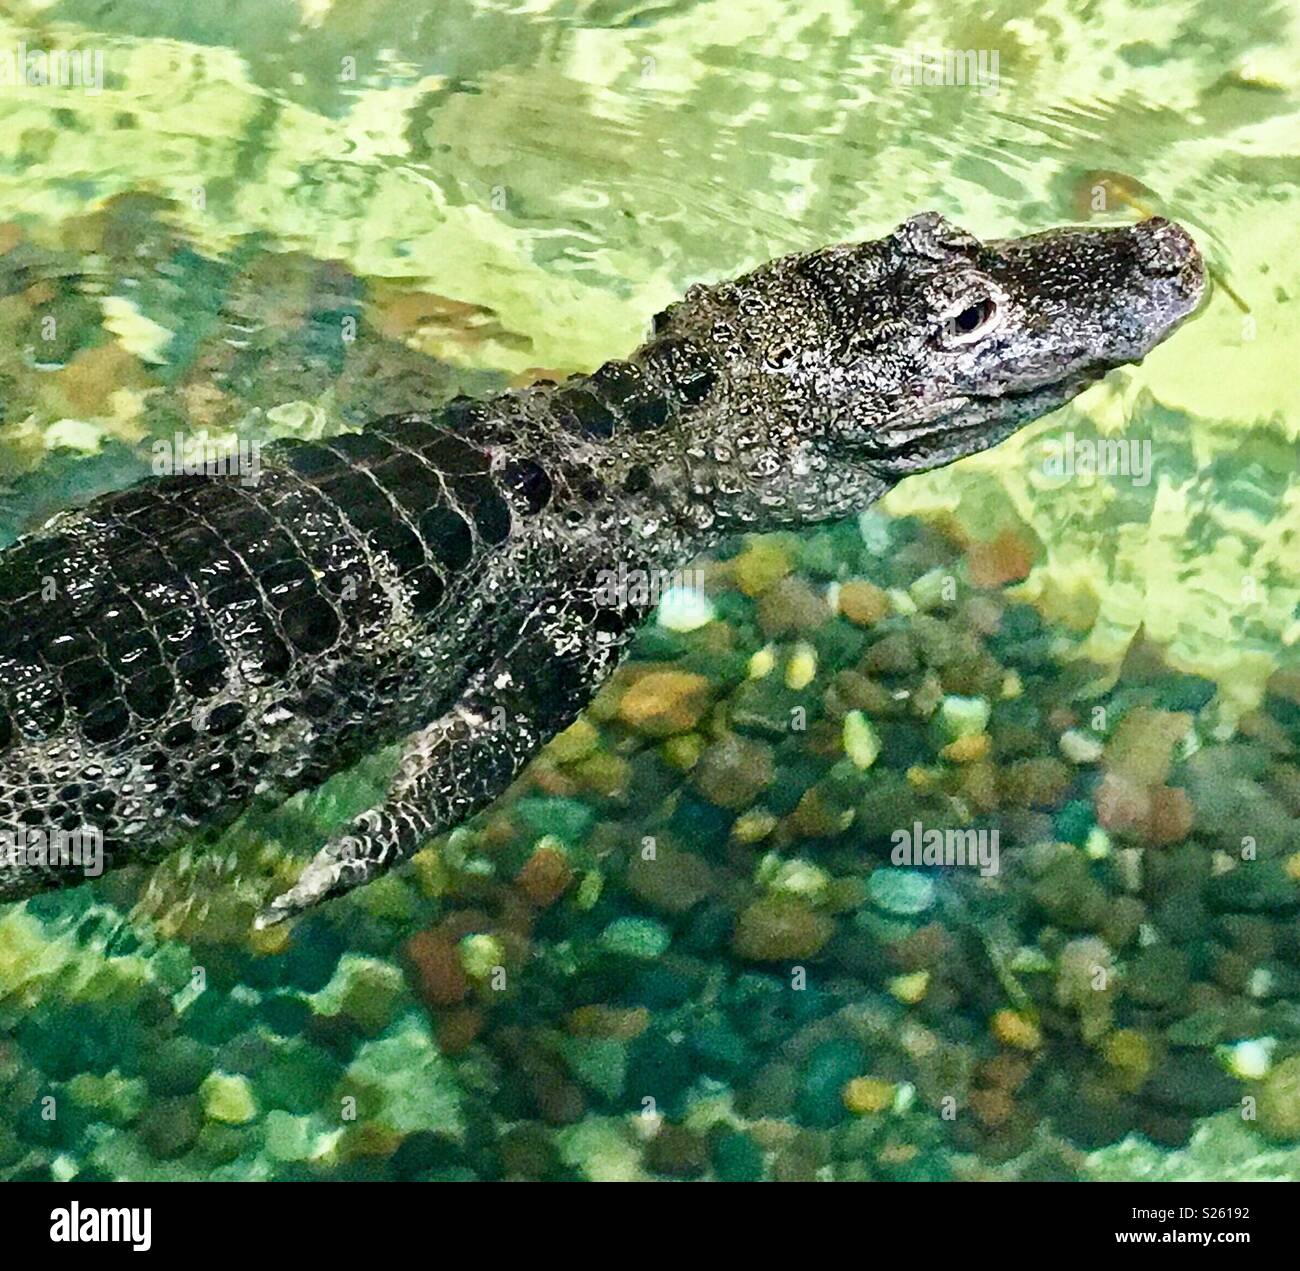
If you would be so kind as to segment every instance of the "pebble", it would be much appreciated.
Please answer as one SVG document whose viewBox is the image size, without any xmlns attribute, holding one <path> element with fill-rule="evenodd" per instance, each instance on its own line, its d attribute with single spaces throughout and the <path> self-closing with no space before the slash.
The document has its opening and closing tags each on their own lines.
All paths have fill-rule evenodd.
<svg viewBox="0 0 1300 1271">
<path fill-rule="evenodd" d="M 922 970 L 894 977 L 888 983 L 889 991 L 894 998 L 903 1003 L 913 1005 L 924 999 L 930 986 L 931 975 L 928 971 Z"/>
<path fill-rule="evenodd" d="M 544 908 L 552 904 L 564 894 L 574 881 L 574 873 L 569 863 L 567 854 L 558 840 L 546 841 L 540 841 L 516 877 L 517 884 L 532 903 L 540 908 Z"/>
<path fill-rule="evenodd" d="M 988 757 L 991 751 L 991 739 L 988 733 L 981 732 L 962 736 L 945 746 L 940 753 L 941 757 L 948 761 L 960 764 L 967 764 L 977 762 Z"/>
<path fill-rule="evenodd" d="M 811 684 L 817 674 L 817 657 L 816 650 L 806 642 L 799 642 L 795 647 L 787 664 L 785 679 L 786 686 L 792 690 L 799 691 Z"/>
<path fill-rule="evenodd" d="M 1258 1080 L 1267 1076 L 1272 1066 L 1272 1056 L 1277 1044 L 1273 1037 L 1245 1039 L 1225 1048 L 1225 1061 L 1230 1071 L 1241 1080 Z"/>
<path fill-rule="evenodd" d="M 865 580 L 854 579 L 845 582 L 840 588 L 837 599 L 839 612 L 853 624 L 863 627 L 872 627 L 891 613 L 890 599 L 884 590 Z"/>
<path fill-rule="evenodd" d="M 843 744 L 846 755 L 859 770 L 866 770 L 874 764 L 881 752 L 881 741 L 879 735 L 871 722 L 863 712 L 858 710 L 851 710 L 845 715 L 843 727 Z"/>
<path fill-rule="evenodd" d="M 740 816 L 732 826 L 731 836 L 737 843 L 752 844 L 760 842 L 769 836 L 779 823 L 779 819 L 772 813 L 764 809 L 751 809 Z"/>
<path fill-rule="evenodd" d="M 1069 729 L 1061 735 L 1058 745 L 1063 756 L 1070 762 L 1077 765 L 1093 764 L 1100 760 L 1104 751 L 1104 742 L 1094 734 L 1078 729 Z"/>
<path fill-rule="evenodd" d="M 228 1125 L 242 1125 L 254 1120 L 257 1115 L 257 1106 L 250 1083 L 245 1076 L 213 1071 L 203 1082 L 199 1091 L 204 1113 L 208 1120 Z"/>
<path fill-rule="evenodd" d="M 658 606 L 657 619 L 660 626 L 675 632 L 692 632 L 715 620 L 716 612 L 709 598 L 697 587 L 672 586 L 663 592 Z"/>
<path fill-rule="evenodd" d="M 595 752 L 599 748 L 600 736 L 597 727 L 584 717 L 580 718 L 552 739 L 547 748 L 548 757 L 558 764 L 564 765 L 577 763 Z"/>
<path fill-rule="evenodd" d="M 1294 1056 L 1277 1063 L 1255 1089 L 1259 1130 L 1272 1140 L 1283 1141 L 1300 1141 L 1300 1056 Z"/>
<path fill-rule="evenodd" d="M 1163 785 L 1167 780 L 1172 766 L 1174 747 L 1187 734 L 1192 722 L 1192 715 L 1182 712 L 1167 712 L 1136 706 L 1120 720 L 1105 747 L 1105 764 L 1108 772 L 1118 774 L 1137 786 Z"/>
<path fill-rule="evenodd" d="M 886 1111 L 892 1106 L 896 1091 L 895 1084 L 879 1078 L 863 1077 L 855 1077 L 845 1084 L 842 1091 L 842 1099 L 846 1108 L 856 1115 L 878 1114 Z"/>
<path fill-rule="evenodd" d="M 862 660 L 862 667 L 869 675 L 904 675 L 914 672 L 918 665 L 915 643 L 907 632 L 895 631 L 880 637 L 867 651 Z"/>
<path fill-rule="evenodd" d="M 868 890 L 872 903 L 884 912 L 900 916 L 915 916 L 931 908 L 936 900 L 935 884 L 929 876 L 917 871 L 886 867 L 880 867 L 873 871 L 868 880 Z"/>
<path fill-rule="evenodd" d="M 335 977 L 315 998 L 314 1007 L 320 1014 L 336 1014 L 347 1020 L 361 1036 L 377 1036 L 392 1022 L 404 1001 L 408 1001 L 406 985 L 399 969 L 386 960 L 346 954 L 340 961 Z"/>
<path fill-rule="evenodd" d="M 865 1061 L 864 1051 L 857 1042 L 842 1037 L 822 1043 L 813 1050 L 806 1065 L 795 1100 L 795 1113 L 802 1124 L 816 1128 L 828 1128 L 841 1122 L 848 1111 L 843 1095 L 845 1086 L 862 1072 Z"/>
<path fill-rule="evenodd" d="M 313 1137 L 311 1121 L 306 1117 L 293 1115 L 280 1109 L 272 1109 L 266 1116 L 266 1150 L 277 1159 L 289 1161 L 305 1161 L 312 1155 Z"/>
<path fill-rule="evenodd" d="M 946 737 L 952 740 L 983 733 L 987 727 L 991 712 L 990 703 L 983 697 L 965 697 L 957 695 L 949 695 L 944 698 L 939 707 L 939 723 Z"/>
<path fill-rule="evenodd" d="M 714 805 L 739 811 L 752 805 L 759 795 L 776 778 L 772 748 L 767 743 L 730 733 L 706 749 L 691 772 L 691 785 Z"/>
<path fill-rule="evenodd" d="M 689 731 L 699 722 L 708 706 L 712 690 L 709 681 L 700 675 L 676 670 L 650 672 L 634 681 L 623 693 L 618 706 L 619 717 L 635 730 L 649 737 L 661 738 Z"/>
<path fill-rule="evenodd" d="M 752 654 L 748 663 L 747 672 L 750 679 L 763 679 L 774 670 L 777 662 L 775 646 L 769 644 L 764 646 Z"/>
<path fill-rule="evenodd" d="M 1003 800 L 1012 807 L 1053 809 L 1061 803 L 1072 782 L 1072 773 L 1066 764 L 1052 757 L 1016 760 L 1002 769 L 999 787 Z"/>
<path fill-rule="evenodd" d="M 751 539 L 746 549 L 731 562 L 731 574 L 739 590 L 748 596 L 758 597 L 793 570 L 793 558 L 783 542 L 774 536 L 763 536 Z"/>
<path fill-rule="evenodd" d="M 1145 825 L 1145 839 L 1150 845 L 1163 847 L 1183 841 L 1191 831 L 1194 821 L 1194 810 L 1190 797 L 1184 788 L 1173 786 L 1156 786 L 1149 789 L 1150 809 Z"/>
<path fill-rule="evenodd" d="M 203 1122 L 197 1099 L 189 1096 L 160 1099 L 145 1110 L 138 1127 L 138 1133 L 151 1155 L 160 1160 L 169 1160 L 183 1155 L 197 1141 Z"/>
<path fill-rule="evenodd" d="M 664 913 L 677 914 L 685 913 L 706 899 L 715 888 L 714 870 L 705 859 L 691 852 L 678 851 L 662 840 L 657 844 L 654 856 L 649 859 L 639 851 L 634 852 L 627 867 L 626 882 L 631 892 L 653 909 Z"/>
<path fill-rule="evenodd" d="M 1151 1069 L 1155 1056 L 1152 1044 L 1146 1035 L 1134 1029 L 1117 1029 L 1106 1036 L 1102 1046 L 1103 1059 L 1120 1075 L 1122 1088 L 1132 1091 L 1139 1089 L 1146 1079 Z"/>
<path fill-rule="evenodd" d="M 798 897 L 778 894 L 762 897 L 746 907 L 738 917 L 733 938 L 733 947 L 738 957 L 753 961 L 784 961 L 815 956 L 826 945 L 834 931 L 834 921 Z"/>
<path fill-rule="evenodd" d="M 404 952 L 413 969 L 421 997 L 430 1005 L 436 1008 L 454 1005 L 464 999 L 469 991 L 469 983 L 462 965 L 455 941 L 446 934 L 436 929 L 418 933 L 405 943 Z"/>
<path fill-rule="evenodd" d="M 213 1050 L 196 1039 L 183 1035 L 177 1035 L 145 1050 L 142 1060 L 141 1073 L 153 1094 L 163 1096 L 185 1095 L 195 1091 L 214 1066 Z"/>
<path fill-rule="evenodd" d="M 668 738 L 662 743 L 662 753 L 667 762 L 680 771 L 689 772 L 698 762 L 706 746 L 705 740 L 699 733 L 681 733 Z"/>
<path fill-rule="evenodd" d="M 1159 1106 L 1196 1116 L 1203 1116 L 1237 1105 L 1245 1088 L 1223 1069 L 1215 1057 L 1206 1051 L 1173 1051 L 1155 1067 L 1143 1087 L 1143 1096 Z M 1279 1123 L 1265 1113 L 1263 1088 L 1261 1088 L 1258 1108 L 1260 1128 L 1268 1134 L 1267 1121 L 1276 1128 Z M 1275 1106 L 1279 1112 L 1286 1101 L 1281 1098 Z M 1296 1130 L 1300 1135 L 1300 1119 L 1296 1120 Z M 1300 1102 L 1295 1109 L 1300 1113 Z"/>
<path fill-rule="evenodd" d="M 715 1177 L 721 1182 L 757 1182 L 764 1177 L 764 1159 L 762 1149 L 747 1133 L 725 1130 L 716 1134 L 713 1140 L 710 1154 Z"/>
<path fill-rule="evenodd" d="M 806 860 L 793 859 L 777 863 L 768 883 L 769 890 L 774 893 L 798 896 L 813 904 L 820 904 L 826 899 L 832 879 L 824 870 Z"/>
<path fill-rule="evenodd" d="M 782 580 L 764 592 L 758 602 L 756 613 L 760 629 L 766 638 L 771 639 L 815 631 L 827 623 L 832 615 L 824 595 L 800 578 L 790 577 Z"/>
<path fill-rule="evenodd" d="M 653 1173 L 679 1178 L 697 1178 L 703 1174 L 708 1164 L 708 1149 L 704 1140 L 683 1126 L 665 1123 L 647 1145 L 646 1164 Z"/>
<path fill-rule="evenodd" d="M 654 919 L 626 916 L 615 919 L 601 933 L 599 939 L 603 948 L 612 953 L 641 960 L 652 960 L 661 957 L 669 948 L 672 936 L 668 928 L 662 923 Z"/>
<path fill-rule="evenodd" d="M 1042 1046 L 1042 1035 L 1038 1025 L 1022 1013 L 1005 1008 L 998 1011 L 993 1015 L 990 1026 L 991 1033 L 999 1042 L 1015 1049 L 1026 1051 L 1035 1051 Z"/>
<path fill-rule="evenodd" d="M 966 553 L 971 583 L 980 588 L 995 588 L 1027 578 L 1032 567 L 1033 555 L 1032 548 L 1013 531 L 1007 529 L 993 539 L 971 543 Z"/>
<path fill-rule="evenodd" d="M 462 968 L 471 981 L 483 981 L 494 975 L 506 960 L 505 948 L 500 939 L 491 933 L 474 932 L 463 937 L 459 942 L 458 951 Z"/>
</svg>

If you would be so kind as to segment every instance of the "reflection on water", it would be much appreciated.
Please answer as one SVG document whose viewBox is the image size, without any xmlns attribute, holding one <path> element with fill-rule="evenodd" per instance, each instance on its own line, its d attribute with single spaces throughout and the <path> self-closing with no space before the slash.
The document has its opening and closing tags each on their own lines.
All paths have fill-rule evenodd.
<svg viewBox="0 0 1300 1271">
<path fill-rule="evenodd" d="M 1300 811 L 1295 379 L 1289 367 L 1299 251 L 1295 197 L 1300 15 L 1281 5 L 1008 2 L 968 16 L 937 3 L 443 3 L 416 14 L 385 0 L 193 6 L 64 0 L 0 18 L 0 54 L 82 53 L 83 83 L 0 83 L 0 533 L 6 541 L 54 511 L 146 473 L 151 442 L 183 431 L 219 442 L 322 433 L 537 376 L 586 369 L 635 345 L 649 316 L 693 282 L 727 276 L 783 251 L 878 233 L 927 206 L 986 236 L 1162 212 L 1194 229 L 1216 276 L 1207 310 L 1171 343 L 991 454 L 908 483 L 860 525 L 739 545 L 710 581 L 712 621 L 648 629 L 634 665 L 479 826 L 305 923 L 289 944 L 249 942 L 251 909 L 340 820 L 383 788 L 384 756 L 309 798 L 240 826 L 213 850 L 0 913 L 0 1171 L 117 1176 L 1121 1176 L 1147 1170 L 1293 1176 L 1300 1125 L 1295 814 Z M 999 875 L 890 863 L 890 830 L 978 825 L 1002 844 Z M 1085 477 L 1051 458 L 1118 437 L 1141 444 L 1147 479 Z M 48 1090 L 74 1111 L 52 1127 L 31 1110 Z M 1258 1100 L 1255 1125 L 1234 1113 L 1244 1093 Z M 1200 1122 L 1199 1157 L 1176 1157 Z"/>
</svg>

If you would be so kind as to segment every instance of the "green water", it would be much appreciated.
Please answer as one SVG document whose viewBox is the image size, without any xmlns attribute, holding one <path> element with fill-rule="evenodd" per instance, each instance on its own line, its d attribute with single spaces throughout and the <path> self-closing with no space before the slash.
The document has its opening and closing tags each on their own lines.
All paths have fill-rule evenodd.
<svg viewBox="0 0 1300 1271">
<path fill-rule="evenodd" d="M 0 1177 L 604 1178 L 1294 1177 L 1300 1174 L 1300 832 L 1300 566 L 1296 456 L 1300 13 L 1285 4 L 1167 3 L 736 3 L 235 3 L 55 2 L 10 5 L 0 20 L 0 541 L 147 471 L 151 441 L 204 431 L 213 441 L 330 434 L 384 414 L 595 365 L 636 345 L 650 316 L 692 282 L 726 277 L 784 251 L 878 234 L 931 206 L 986 238 L 1161 212 L 1194 232 L 1216 278 L 1206 309 L 1168 344 L 993 452 L 905 484 L 860 524 L 737 544 L 711 572 L 712 621 L 686 632 L 651 623 L 629 668 L 498 806 L 400 871 L 274 937 L 252 938 L 249 919 L 336 825 L 382 792 L 391 755 L 230 833 L 216 848 L 0 911 Z M 999 831 L 1003 869 L 890 872 L 890 829 L 916 824 Z M 1043 470 L 1052 445 L 1120 436 L 1150 443 L 1151 479 L 1058 479 Z M 22 49 L 77 51 L 81 84 L 13 84 L 2 62 Z M 924 57 L 951 50 L 983 54 L 986 84 L 925 84 Z"/>
</svg>

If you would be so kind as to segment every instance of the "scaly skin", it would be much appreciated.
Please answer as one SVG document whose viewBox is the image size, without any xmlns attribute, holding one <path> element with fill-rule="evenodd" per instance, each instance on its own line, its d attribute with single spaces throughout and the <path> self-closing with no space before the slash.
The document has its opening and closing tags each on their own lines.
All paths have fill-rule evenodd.
<svg viewBox="0 0 1300 1271">
<path fill-rule="evenodd" d="M 102 835 L 108 865 L 157 858 L 182 838 L 216 832 L 258 797 L 278 798 L 318 782 L 384 744 L 411 737 L 389 799 L 320 851 L 297 884 L 260 917 L 270 923 L 370 879 L 495 797 L 548 738 L 571 722 L 618 659 L 646 608 L 637 595 L 609 597 L 602 571 L 675 570 L 729 533 L 805 525 L 858 511 L 903 477 L 988 447 L 1122 363 L 1138 360 L 1197 307 L 1204 285 L 1201 262 L 1185 233 L 1161 220 L 1115 230 L 1066 230 L 988 245 L 928 213 L 880 240 L 782 258 L 737 281 L 695 288 L 656 320 L 655 335 L 630 358 L 564 384 L 535 386 L 480 404 L 460 398 L 433 416 L 397 416 L 325 443 L 280 442 L 265 451 L 257 485 L 218 475 L 163 477 L 64 515 L 0 555 L 0 826 L 6 843 L 87 825 Z M 0 900 L 82 881 L 77 868 L 0 855 Z"/>
</svg>

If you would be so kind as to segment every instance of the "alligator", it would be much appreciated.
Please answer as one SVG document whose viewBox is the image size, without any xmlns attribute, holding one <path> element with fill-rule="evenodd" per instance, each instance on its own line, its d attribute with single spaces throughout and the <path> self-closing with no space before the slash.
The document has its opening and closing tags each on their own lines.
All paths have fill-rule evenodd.
<svg viewBox="0 0 1300 1271">
<path fill-rule="evenodd" d="M 785 256 L 733 281 L 690 287 L 631 356 L 562 383 L 540 382 L 482 402 L 459 396 L 437 411 L 393 416 L 323 441 L 281 440 L 264 449 L 257 482 L 218 472 L 164 475 L 66 512 L 0 554 L 0 901 L 83 881 L 59 854 L 30 847 L 93 829 L 107 867 L 156 859 L 183 841 L 214 835 L 256 801 L 282 799 L 403 738 L 404 750 L 388 795 L 321 847 L 292 886 L 257 915 L 258 926 L 275 923 L 371 880 L 492 801 L 548 739 L 571 723 L 622 656 L 650 604 L 653 588 L 608 589 L 608 578 L 677 571 L 730 535 L 811 525 L 857 512 L 905 477 L 989 448 L 1119 366 L 1140 360 L 1199 307 L 1206 274 L 1190 235 L 1161 217 L 1114 228 L 1066 228 L 985 243 L 933 212 L 912 216 L 884 238 Z"/>
</svg>

